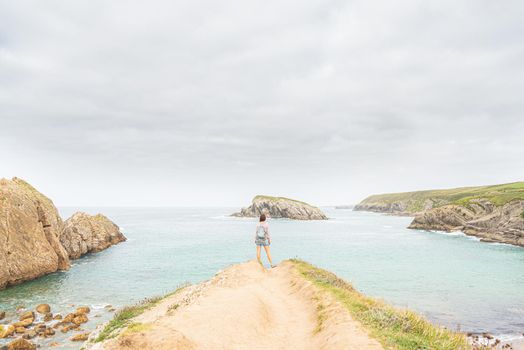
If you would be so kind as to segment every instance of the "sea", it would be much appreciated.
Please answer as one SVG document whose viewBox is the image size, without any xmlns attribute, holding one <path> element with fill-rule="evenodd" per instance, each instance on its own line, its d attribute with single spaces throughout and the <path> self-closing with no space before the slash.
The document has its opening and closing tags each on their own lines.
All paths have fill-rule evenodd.
<svg viewBox="0 0 524 350">
<path fill-rule="evenodd" d="M 350 282 L 362 292 L 402 308 L 408 308 L 418 312 L 434 323 L 455 330 L 477 333 L 488 332 L 505 340 L 522 338 L 524 331 L 524 248 L 503 244 L 485 243 L 461 233 L 446 233 L 406 229 L 412 218 L 326 207 L 322 209 L 330 220 L 316 221 L 297 221 L 285 219 L 269 219 L 273 260 L 277 262 L 291 258 L 299 258 L 335 273 Z M 89 331 L 112 318 L 115 309 L 170 292 L 187 283 L 197 283 L 210 278 L 228 266 L 255 258 L 256 251 L 253 240 L 256 219 L 230 217 L 239 208 L 219 207 L 174 207 L 142 208 L 132 207 L 80 208 L 64 207 L 59 209 L 62 217 L 67 217 L 80 210 L 93 214 L 102 213 L 118 224 L 128 240 L 101 252 L 87 255 L 74 261 L 69 271 L 58 272 L 0 291 L 0 310 L 8 311 L 8 319 L 16 318 L 16 309 L 31 308 L 41 303 L 50 303 L 53 312 L 66 314 L 78 306 L 88 305 L 91 309 L 90 320 L 83 328 Z M 77 349 L 81 346 L 70 341 L 71 333 L 57 332 L 57 337 L 36 340 L 44 348 Z"/>
</svg>

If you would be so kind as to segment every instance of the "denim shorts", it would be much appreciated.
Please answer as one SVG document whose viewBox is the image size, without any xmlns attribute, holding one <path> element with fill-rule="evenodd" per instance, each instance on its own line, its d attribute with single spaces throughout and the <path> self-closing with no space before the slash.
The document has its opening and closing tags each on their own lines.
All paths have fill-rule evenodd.
<svg viewBox="0 0 524 350">
<path fill-rule="evenodd" d="M 259 246 L 268 246 L 270 245 L 267 241 L 265 242 L 256 242 L 256 245 Z"/>
</svg>

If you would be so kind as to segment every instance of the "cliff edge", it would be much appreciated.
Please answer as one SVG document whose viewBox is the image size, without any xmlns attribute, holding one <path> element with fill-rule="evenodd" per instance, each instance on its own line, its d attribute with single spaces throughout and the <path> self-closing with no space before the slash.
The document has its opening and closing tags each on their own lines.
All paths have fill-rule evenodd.
<svg viewBox="0 0 524 350">
<path fill-rule="evenodd" d="M 116 225 L 101 215 L 93 217 L 83 213 L 76 213 L 64 223 L 52 201 L 23 180 L 15 177 L 11 180 L 5 179 L 0 179 L 0 267 L 0 289 L 27 281 L 60 270 L 67 270 L 70 266 L 70 259 L 76 259 L 86 253 L 102 250 L 125 239 Z"/>
</svg>

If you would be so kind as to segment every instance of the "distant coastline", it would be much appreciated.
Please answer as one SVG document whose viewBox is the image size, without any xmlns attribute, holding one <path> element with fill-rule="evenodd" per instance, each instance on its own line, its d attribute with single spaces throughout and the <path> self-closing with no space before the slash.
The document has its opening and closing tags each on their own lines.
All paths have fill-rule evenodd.
<svg viewBox="0 0 524 350">
<path fill-rule="evenodd" d="M 360 211 L 367 211 L 405 216 L 413 216 L 414 218 L 408 228 L 415 229 L 444 231 L 448 232 L 461 231 L 468 235 L 478 237 L 481 241 L 504 243 L 524 247 L 524 181 L 506 184 L 489 186 L 469 187 L 441 190 L 433 190 L 373 195 L 368 197 L 355 206 L 353 210 Z"/>
</svg>

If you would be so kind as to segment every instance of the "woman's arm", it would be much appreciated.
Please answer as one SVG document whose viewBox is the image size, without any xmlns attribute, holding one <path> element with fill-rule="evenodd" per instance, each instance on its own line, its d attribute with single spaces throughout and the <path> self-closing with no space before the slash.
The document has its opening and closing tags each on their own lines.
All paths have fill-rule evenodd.
<svg viewBox="0 0 524 350">
<path fill-rule="evenodd" d="M 268 241 L 269 245 L 271 243 L 271 239 L 269 231 L 269 225 L 266 225 L 265 229 L 266 237 Z"/>
</svg>

